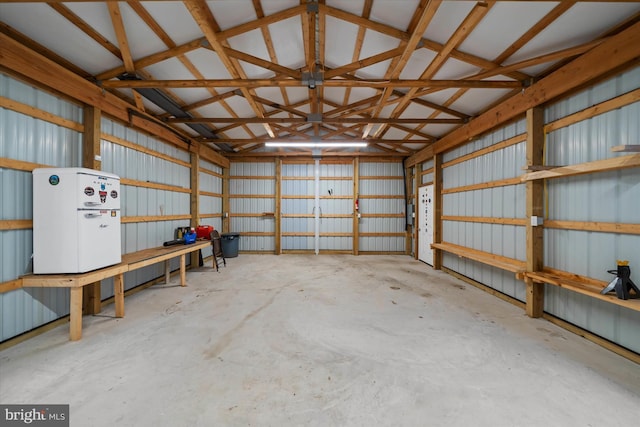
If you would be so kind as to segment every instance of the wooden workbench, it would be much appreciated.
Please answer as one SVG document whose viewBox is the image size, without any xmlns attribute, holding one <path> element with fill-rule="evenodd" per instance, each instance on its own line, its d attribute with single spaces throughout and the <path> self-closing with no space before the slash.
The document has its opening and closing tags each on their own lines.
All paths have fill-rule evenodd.
<svg viewBox="0 0 640 427">
<path fill-rule="evenodd" d="M 113 277 L 114 285 L 115 317 L 124 317 L 124 273 L 165 261 L 165 280 L 169 282 L 170 268 L 170 259 L 180 256 L 180 286 L 186 286 L 186 255 L 193 252 L 192 263 L 197 251 L 210 246 L 211 241 L 197 241 L 193 244 L 151 248 L 123 255 L 121 263 L 84 273 L 72 274 L 30 274 L 22 277 L 22 287 L 47 287 L 70 288 L 70 338 L 73 342 L 82 338 L 82 315 L 83 287 Z"/>
</svg>

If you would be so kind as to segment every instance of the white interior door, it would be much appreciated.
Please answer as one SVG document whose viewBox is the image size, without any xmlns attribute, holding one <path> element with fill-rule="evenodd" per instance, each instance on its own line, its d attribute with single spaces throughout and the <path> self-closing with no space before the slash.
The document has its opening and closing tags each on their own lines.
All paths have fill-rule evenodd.
<svg viewBox="0 0 640 427">
<path fill-rule="evenodd" d="M 432 266 L 433 266 L 433 251 L 430 246 L 433 242 L 434 219 L 433 196 L 433 185 L 428 185 L 419 188 L 419 197 L 418 220 L 419 227 L 418 240 L 418 258 L 422 261 Z"/>
</svg>

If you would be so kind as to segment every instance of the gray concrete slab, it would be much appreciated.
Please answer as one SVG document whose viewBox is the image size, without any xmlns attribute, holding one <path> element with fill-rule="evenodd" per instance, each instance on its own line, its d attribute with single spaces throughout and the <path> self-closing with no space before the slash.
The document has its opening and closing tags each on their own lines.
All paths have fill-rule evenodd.
<svg viewBox="0 0 640 427">
<path fill-rule="evenodd" d="M 0 352 L 0 403 L 69 403 L 72 426 L 557 426 L 628 426 L 637 424 L 640 404 L 640 366 L 544 320 L 527 318 L 522 310 L 406 256 L 244 255 L 230 259 L 218 274 L 207 266 L 188 272 L 186 288 L 177 287 L 178 277 L 169 285 L 157 285 L 125 299 L 126 318 L 114 319 L 112 304 L 97 316 L 85 316 L 82 341 L 68 342 L 68 328 L 63 326 Z"/>
</svg>

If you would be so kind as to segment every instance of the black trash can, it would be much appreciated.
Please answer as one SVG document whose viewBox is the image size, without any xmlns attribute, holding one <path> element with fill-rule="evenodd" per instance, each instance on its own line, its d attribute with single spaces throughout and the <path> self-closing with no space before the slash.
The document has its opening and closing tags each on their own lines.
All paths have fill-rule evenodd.
<svg viewBox="0 0 640 427">
<path fill-rule="evenodd" d="M 238 256 L 239 238 L 240 234 L 236 232 L 231 232 L 227 233 L 222 233 L 221 236 L 222 251 L 225 258 L 232 258 Z"/>
</svg>

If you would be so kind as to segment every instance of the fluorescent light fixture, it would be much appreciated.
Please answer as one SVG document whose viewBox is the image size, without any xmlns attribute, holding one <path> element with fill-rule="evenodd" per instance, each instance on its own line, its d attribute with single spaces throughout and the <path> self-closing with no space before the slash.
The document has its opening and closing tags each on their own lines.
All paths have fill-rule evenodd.
<svg viewBox="0 0 640 427">
<path fill-rule="evenodd" d="M 336 147 L 366 147 L 368 144 L 365 142 L 332 142 L 326 141 L 328 142 L 266 142 L 265 145 L 267 147 L 281 147 L 304 148 L 313 148 Z"/>
</svg>

